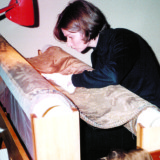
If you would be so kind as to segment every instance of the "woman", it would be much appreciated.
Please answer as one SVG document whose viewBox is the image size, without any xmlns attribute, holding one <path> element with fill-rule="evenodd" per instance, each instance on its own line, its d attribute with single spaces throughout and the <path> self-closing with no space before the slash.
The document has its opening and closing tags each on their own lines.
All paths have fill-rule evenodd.
<svg viewBox="0 0 160 160">
<path fill-rule="evenodd" d="M 97 7 L 87 1 L 81 0 L 76 0 L 68 5 L 59 16 L 54 30 L 54 34 L 57 39 L 61 41 L 66 42 L 68 46 L 82 53 L 91 48 L 93 49 L 91 56 L 93 71 L 85 71 L 80 74 L 75 74 L 66 76 L 58 74 L 49 76 L 43 75 L 47 78 L 53 80 L 59 78 L 59 85 L 67 89 L 67 85 L 75 87 L 96 88 L 106 87 L 106 86 L 119 84 L 159 107 L 160 107 L 160 68 L 152 50 L 144 40 L 137 34 L 126 29 L 111 29 L 105 17 Z M 81 135 L 85 135 L 81 137 L 82 143 L 82 156 L 83 158 L 83 153 L 89 155 L 94 155 L 96 150 L 98 157 L 102 157 L 102 150 L 106 151 L 106 147 L 109 150 L 114 148 L 131 149 L 135 149 L 136 140 L 133 135 L 129 133 L 123 126 L 117 128 L 105 130 L 95 129 L 87 125 L 83 122 L 81 122 Z M 150 108 L 143 112 L 138 121 L 147 126 L 160 124 L 160 113 L 154 109 Z M 86 157 L 83 159 L 91 159 Z M 147 119 L 149 115 L 150 119 Z M 146 119 L 148 120 L 146 125 Z"/>
</svg>

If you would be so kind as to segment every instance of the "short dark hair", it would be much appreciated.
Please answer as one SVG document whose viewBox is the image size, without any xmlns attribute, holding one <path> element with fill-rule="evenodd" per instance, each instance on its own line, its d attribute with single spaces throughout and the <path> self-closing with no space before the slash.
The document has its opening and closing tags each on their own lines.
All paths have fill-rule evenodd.
<svg viewBox="0 0 160 160">
<path fill-rule="evenodd" d="M 58 18 L 56 25 L 54 29 L 54 35 L 58 40 L 66 42 L 66 37 L 63 35 L 62 28 L 67 30 L 71 32 L 76 32 L 80 31 L 81 32 L 85 35 L 84 40 L 86 42 L 90 41 L 91 39 L 95 39 L 101 31 L 105 28 L 110 28 L 110 26 L 107 21 L 103 13 L 96 7 L 91 3 L 84 0 L 76 0 L 68 5 L 59 15 Z"/>
</svg>

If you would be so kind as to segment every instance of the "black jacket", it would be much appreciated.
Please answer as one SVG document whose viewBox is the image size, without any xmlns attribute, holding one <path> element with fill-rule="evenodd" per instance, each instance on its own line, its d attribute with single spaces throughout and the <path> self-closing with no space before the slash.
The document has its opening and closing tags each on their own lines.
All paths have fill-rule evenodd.
<svg viewBox="0 0 160 160">
<path fill-rule="evenodd" d="M 126 29 L 108 29 L 100 33 L 98 43 L 91 56 L 93 71 L 85 71 L 80 74 L 73 74 L 72 79 L 73 85 L 77 87 L 94 88 L 99 88 L 104 87 L 110 85 L 115 85 L 119 84 L 123 86 L 133 92 L 152 103 L 160 107 L 160 68 L 156 58 L 152 50 L 148 44 L 137 34 L 133 32 Z"/>
</svg>

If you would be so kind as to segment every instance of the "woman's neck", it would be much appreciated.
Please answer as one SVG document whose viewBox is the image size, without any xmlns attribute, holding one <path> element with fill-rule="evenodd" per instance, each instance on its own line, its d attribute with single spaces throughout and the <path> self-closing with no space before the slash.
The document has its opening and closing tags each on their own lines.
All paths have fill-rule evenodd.
<svg viewBox="0 0 160 160">
<path fill-rule="evenodd" d="M 99 38 L 99 34 L 96 38 L 89 41 L 89 47 L 95 48 L 97 45 Z"/>
</svg>

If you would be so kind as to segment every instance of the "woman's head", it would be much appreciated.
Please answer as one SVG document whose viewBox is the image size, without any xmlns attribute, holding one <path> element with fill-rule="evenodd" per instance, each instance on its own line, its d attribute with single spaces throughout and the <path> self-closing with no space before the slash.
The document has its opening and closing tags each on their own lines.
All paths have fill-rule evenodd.
<svg viewBox="0 0 160 160">
<path fill-rule="evenodd" d="M 55 27 L 54 30 L 54 34 L 55 36 L 58 40 L 66 42 L 68 40 L 67 39 L 64 34 L 63 35 L 62 29 L 64 29 L 72 33 L 79 32 L 84 35 L 83 38 L 84 42 L 86 43 L 90 41 L 91 40 L 96 38 L 100 32 L 102 30 L 105 28 L 110 28 L 110 26 L 106 20 L 105 17 L 99 9 L 92 4 L 84 0 L 76 0 L 68 5 L 62 12 L 59 16 Z"/>
</svg>

